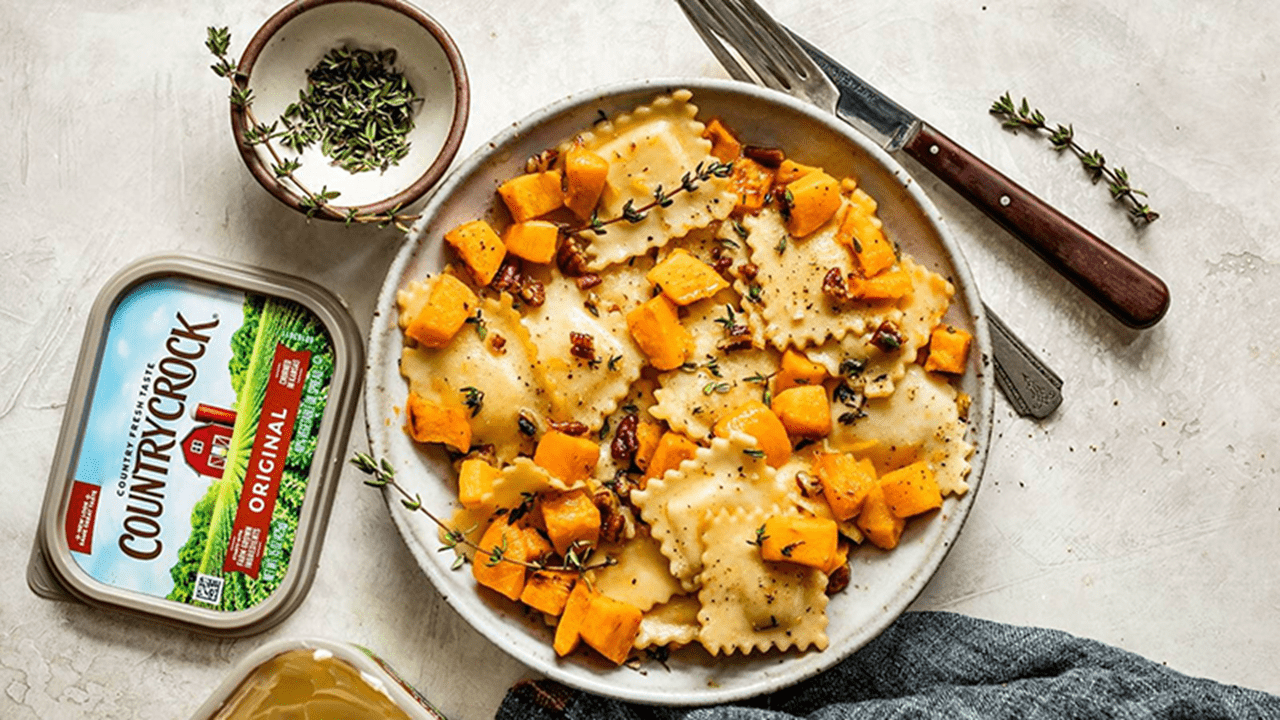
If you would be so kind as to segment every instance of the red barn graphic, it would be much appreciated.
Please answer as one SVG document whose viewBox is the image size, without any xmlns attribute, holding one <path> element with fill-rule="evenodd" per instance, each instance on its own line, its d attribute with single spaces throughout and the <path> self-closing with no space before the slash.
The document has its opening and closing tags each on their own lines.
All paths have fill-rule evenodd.
<svg viewBox="0 0 1280 720">
<path fill-rule="evenodd" d="M 236 416 L 235 411 L 208 405 L 202 403 L 197 406 L 193 414 L 194 419 L 205 424 L 196 426 L 182 441 L 181 445 L 187 463 L 201 475 L 221 479 L 224 470 Z"/>
</svg>

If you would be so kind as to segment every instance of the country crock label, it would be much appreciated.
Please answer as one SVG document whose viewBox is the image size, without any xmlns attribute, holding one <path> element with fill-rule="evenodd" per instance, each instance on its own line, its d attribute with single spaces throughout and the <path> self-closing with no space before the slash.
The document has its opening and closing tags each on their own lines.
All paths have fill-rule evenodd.
<svg viewBox="0 0 1280 720">
<path fill-rule="evenodd" d="M 76 563 L 91 577 L 117 588 L 224 611 L 250 609 L 271 595 L 287 574 L 334 365 L 333 344 L 321 322 L 307 308 L 280 298 L 251 294 L 197 280 L 169 278 L 144 282 L 119 299 L 112 314 L 91 396 L 86 423 L 67 496 L 66 537 Z"/>
</svg>

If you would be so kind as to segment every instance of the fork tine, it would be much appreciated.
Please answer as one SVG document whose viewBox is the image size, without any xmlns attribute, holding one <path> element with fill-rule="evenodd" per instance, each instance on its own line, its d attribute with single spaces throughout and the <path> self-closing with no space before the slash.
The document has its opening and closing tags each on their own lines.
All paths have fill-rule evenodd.
<svg viewBox="0 0 1280 720">
<path fill-rule="evenodd" d="M 712 29 L 718 25 L 714 19 L 710 17 L 697 0 L 676 0 L 695 30 L 720 63 L 733 78 L 742 82 L 755 83 L 756 81 L 742 66 L 734 56 L 724 46 Z"/>
<path fill-rule="evenodd" d="M 768 38 L 762 38 L 757 28 L 753 27 L 753 23 L 744 19 L 740 9 L 730 0 L 695 0 L 713 21 L 712 29 L 726 38 L 755 74 L 754 81 L 783 92 L 789 92 L 791 88 L 790 75 L 777 63 Z"/>
<path fill-rule="evenodd" d="M 811 80 L 811 70 L 814 66 L 813 61 L 794 39 L 790 32 L 765 11 L 755 0 L 737 0 L 735 4 L 739 5 L 749 19 L 745 24 L 754 30 L 763 32 L 767 37 L 769 47 L 775 51 L 775 58 L 782 60 L 793 73 L 803 81 Z"/>
</svg>

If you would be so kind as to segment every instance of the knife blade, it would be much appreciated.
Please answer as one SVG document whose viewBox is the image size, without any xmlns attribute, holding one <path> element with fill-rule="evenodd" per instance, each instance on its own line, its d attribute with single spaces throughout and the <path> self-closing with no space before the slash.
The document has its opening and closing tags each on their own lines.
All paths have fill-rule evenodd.
<svg viewBox="0 0 1280 720">
<path fill-rule="evenodd" d="M 829 78 L 839 93 L 833 111 L 843 120 L 863 131 L 889 153 L 905 152 L 1007 230 L 1122 323 L 1133 328 L 1147 328 L 1157 323 L 1166 314 L 1170 301 L 1168 286 L 1157 276 L 1028 191 L 906 109 L 794 32 L 789 33 Z"/>
</svg>

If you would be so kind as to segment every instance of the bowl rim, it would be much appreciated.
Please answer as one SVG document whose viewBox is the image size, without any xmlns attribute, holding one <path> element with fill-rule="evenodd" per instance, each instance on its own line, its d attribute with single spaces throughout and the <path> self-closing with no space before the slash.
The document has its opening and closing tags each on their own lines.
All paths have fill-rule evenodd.
<svg viewBox="0 0 1280 720">
<path fill-rule="evenodd" d="M 843 655 L 829 649 L 809 668 L 781 673 L 762 671 L 758 681 L 735 687 L 707 687 L 698 691 L 652 691 L 617 686 L 608 679 L 525 654 L 503 635 L 519 633 L 487 624 L 484 605 L 447 591 L 443 568 L 437 564 L 435 547 L 427 548 L 416 540 L 412 527 L 418 516 L 402 507 L 398 494 L 384 489 L 384 499 L 396 530 L 437 594 L 476 632 L 529 670 L 588 693 L 649 706 L 702 706 L 743 701 L 789 687 L 825 672 L 884 632 L 920 595 L 952 550 L 978 496 L 988 460 L 994 424 L 994 374 L 984 366 L 992 351 L 986 312 L 968 261 L 935 204 L 900 162 L 856 129 L 820 109 L 784 93 L 738 81 L 704 77 L 661 77 L 619 81 L 581 89 L 553 100 L 504 127 L 459 164 L 432 195 L 388 269 L 375 308 L 366 357 L 367 369 L 364 390 L 367 441 L 375 457 L 390 457 L 381 440 L 389 430 L 383 423 L 387 410 L 382 404 L 385 345 L 376 337 L 386 323 L 396 323 L 394 311 L 388 317 L 384 310 L 394 307 L 398 281 L 428 238 L 422 237 L 433 217 L 448 203 L 459 186 L 472 179 L 491 155 L 503 151 L 534 128 L 574 109 L 610 98 L 644 92 L 661 93 L 682 89 L 722 92 L 783 106 L 834 130 L 888 171 L 918 206 L 954 265 L 958 278 L 957 295 L 964 297 L 974 330 L 974 343 L 980 369 L 974 379 L 978 390 L 971 412 L 982 420 L 971 428 L 975 452 L 970 459 L 969 492 L 956 500 L 956 521 L 947 525 L 935 548 L 890 605 L 884 607 L 881 619 L 860 631 Z"/>
<path fill-rule="evenodd" d="M 427 31 L 440 46 L 448 61 L 453 79 L 454 113 L 444 143 L 432 164 L 412 184 L 389 198 L 356 206 L 331 205 L 333 212 L 313 212 L 314 217 L 334 221 L 345 220 L 347 211 L 352 209 L 371 214 L 390 212 L 419 200 L 439 181 L 451 164 L 460 147 L 469 117 L 470 101 L 469 79 L 461 53 L 450 35 L 441 24 L 420 8 L 403 0 L 300 0 L 289 3 L 276 12 L 259 28 L 245 48 L 237 66 L 233 82 L 242 90 L 248 89 L 254 66 L 261 52 L 281 28 L 307 11 L 330 5 L 346 3 L 363 3 L 387 8 L 411 19 Z M 253 176 L 271 195 L 295 210 L 305 213 L 311 212 L 298 194 L 284 188 L 246 139 L 247 122 L 243 109 L 232 102 L 230 108 L 232 130 L 239 153 Z"/>
</svg>

